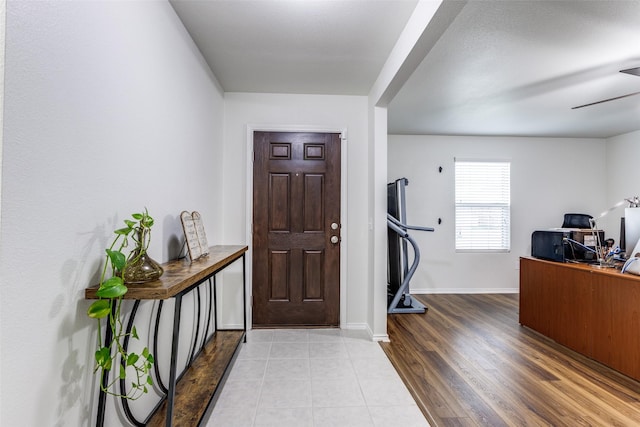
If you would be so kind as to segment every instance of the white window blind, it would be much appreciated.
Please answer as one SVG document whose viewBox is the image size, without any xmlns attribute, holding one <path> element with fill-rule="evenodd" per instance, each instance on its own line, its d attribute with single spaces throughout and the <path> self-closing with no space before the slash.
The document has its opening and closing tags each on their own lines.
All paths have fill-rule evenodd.
<svg viewBox="0 0 640 427">
<path fill-rule="evenodd" d="M 464 161 L 455 160 L 455 195 L 456 251 L 463 252 L 508 252 L 510 248 L 510 162 Z"/>
</svg>

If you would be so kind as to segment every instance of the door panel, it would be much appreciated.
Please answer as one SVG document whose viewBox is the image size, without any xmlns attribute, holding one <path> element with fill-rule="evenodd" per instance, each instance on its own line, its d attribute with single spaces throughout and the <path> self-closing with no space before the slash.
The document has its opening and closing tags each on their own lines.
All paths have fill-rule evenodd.
<svg viewBox="0 0 640 427">
<path fill-rule="evenodd" d="M 304 258 L 304 277 L 305 291 L 303 299 L 305 301 L 321 301 L 324 295 L 322 286 L 324 279 L 323 269 L 324 263 L 323 251 L 306 251 Z"/>
<path fill-rule="evenodd" d="M 322 175 L 312 174 L 306 174 L 305 177 L 304 200 L 304 231 L 308 232 L 312 231 L 321 232 L 323 231 L 323 198 L 317 196 L 324 194 L 323 177 Z"/>
<path fill-rule="evenodd" d="M 288 292 L 289 286 L 288 276 L 290 255 L 289 251 L 272 251 L 270 254 L 270 262 L 271 272 L 269 284 L 270 288 L 270 301 L 289 301 L 289 296 Z"/>
<path fill-rule="evenodd" d="M 270 192 L 270 216 L 269 214 L 270 225 L 269 230 L 273 232 L 280 231 L 286 232 L 290 231 L 290 220 L 289 216 L 290 208 L 289 204 L 290 190 L 290 176 L 287 174 L 273 174 L 269 177 L 271 178 Z"/>
<path fill-rule="evenodd" d="M 338 134 L 254 132 L 253 255 L 253 322 L 255 327 L 284 326 L 339 326 L 339 261 L 340 257 L 339 230 L 331 230 L 331 223 L 339 223 L 340 213 L 340 139 Z M 337 243 L 330 242 L 333 235 L 339 239 Z"/>
</svg>

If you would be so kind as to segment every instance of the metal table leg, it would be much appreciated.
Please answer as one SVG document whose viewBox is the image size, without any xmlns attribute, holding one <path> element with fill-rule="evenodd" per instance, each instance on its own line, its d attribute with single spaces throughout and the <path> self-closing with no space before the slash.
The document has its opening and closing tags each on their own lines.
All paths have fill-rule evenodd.
<svg viewBox="0 0 640 427">
<path fill-rule="evenodd" d="M 177 376 L 176 371 L 177 359 L 179 343 L 179 335 L 181 312 L 182 295 L 178 294 L 175 298 L 174 316 L 170 367 L 170 376 L 167 400 L 166 419 L 166 427 L 172 427 L 172 422 L 173 408 L 175 395 L 176 377 Z"/>
</svg>

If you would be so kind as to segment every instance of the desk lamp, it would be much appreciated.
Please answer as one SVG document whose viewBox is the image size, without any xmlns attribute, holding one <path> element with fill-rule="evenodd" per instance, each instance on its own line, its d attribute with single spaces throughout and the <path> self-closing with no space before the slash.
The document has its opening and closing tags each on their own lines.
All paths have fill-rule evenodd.
<svg viewBox="0 0 640 427">
<path fill-rule="evenodd" d="M 640 200 L 639 196 L 636 196 L 624 199 L 617 203 L 613 206 L 600 214 L 598 217 L 589 219 L 591 232 L 595 243 L 596 253 L 599 267 L 613 267 L 611 260 L 615 254 L 619 252 L 619 247 L 617 248 L 618 252 L 615 252 L 614 248 L 605 252 L 605 251 L 600 240 L 599 233 L 597 233 L 597 221 L 628 202 L 628 208 L 636 208 L 640 207 Z"/>
</svg>

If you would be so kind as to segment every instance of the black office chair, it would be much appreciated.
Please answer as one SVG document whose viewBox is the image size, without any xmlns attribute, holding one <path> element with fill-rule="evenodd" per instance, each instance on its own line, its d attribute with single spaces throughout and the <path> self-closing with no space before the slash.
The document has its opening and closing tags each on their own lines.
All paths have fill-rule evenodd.
<svg viewBox="0 0 640 427">
<path fill-rule="evenodd" d="M 593 217 L 587 214 L 569 213 L 565 213 L 564 216 L 564 220 L 561 228 L 569 228 L 590 229 L 591 225 L 590 221 Z"/>
</svg>

